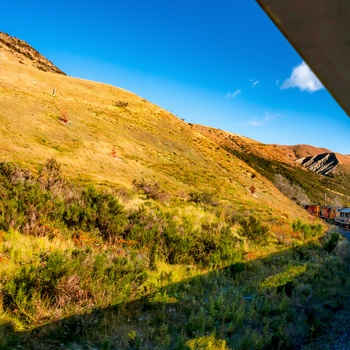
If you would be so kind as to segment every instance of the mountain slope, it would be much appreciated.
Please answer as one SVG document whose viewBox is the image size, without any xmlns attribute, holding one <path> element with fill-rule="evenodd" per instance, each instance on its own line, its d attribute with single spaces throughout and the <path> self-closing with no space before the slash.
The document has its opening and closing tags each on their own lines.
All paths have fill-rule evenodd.
<svg viewBox="0 0 350 350">
<path fill-rule="evenodd" d="M 316 203 L 324 203 L 324 195 L 326 192 L 329 205 L 344 206 L 348 205 L 350 199 L 349 195 L 350 179 L 349 157 L 337 153 L 335 154 L 328 150 L 306 145 L 284 146 L 264 144 L 239 135 L 208 127 L 194 124 L 194 128 L 214 141 L 228 152 L 244 161 L 259 173 L 268 179 L 272 182 L 276 181 L 276 175 L 282 175 L 292 185 L 299 186 L 306 194 L 311 202 Z M 320 167 L 327 164 L 327 160 L 333 160 L 332 164 L 337 166 L 332 168 L 332 173 L 328 170 L 329 176 L 320 175 L 308 170 L 296 161 L 302 155 L 308 155 L 308 159 L 316 160 L 314 165 Z M 324 157 L 319 156 L 320 152 L 326 154 Z M 334 156 L 326 156 L 330 154 L 334 154 Z"/>
<path fill-rule="evenodd" d="M 112 86 L 41 71 L 33 67 L 22 64 L 15 59 L 5 59 L 1 56 L 1 99 L 0 112 L 1 122 L 0 156 L 2 161 L 14 161 L 34 170 L 48 158 L 52 157 L 61 162 L 66 175 L 79 181 L 131 188 L 133 180 L 143 178 L 158 182 L 163 190 L 173 194 L 181 192 L 187 193 L 194 189 L 204 189 L 215 193 L 220 198 L 236 202 L 241 208 L 268 207 L 277 213 L 288 212 L 295 216 L 304 214 L 301 210 L 276 190 L 274 186 L 262 176 L 251 176 L 256 173 L 243 162 L 221 148 L 214 142 L 172 114 L 130 92 Z M 256 190 L 253 195 L 249 189 L 252 185 Z M 55 88 L 56 94 L 51 93 Z"/>
<path fill-rule="evenodd" d="M 0 54 L 2 59 L 8 59 L 16 61 L 24 65 L 36 67 L 38 69 L 43 71 L 66 75 L 58 68 L 51 62 L 43 56 L 36 50 L 24 41 L 14 37 L 8 35 L 8 34 L 0 32 Z"/>
</svg>

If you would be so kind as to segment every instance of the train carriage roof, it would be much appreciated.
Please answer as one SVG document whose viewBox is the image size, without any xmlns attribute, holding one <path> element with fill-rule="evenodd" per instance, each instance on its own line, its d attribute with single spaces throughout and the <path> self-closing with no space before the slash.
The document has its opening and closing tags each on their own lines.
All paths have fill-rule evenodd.
<svg viewBox="0 0 350 350">
<path fill-rule="evenodd" d="M 317 76 L 330 93 L 347 114 L 350 117 L 350 0 L 324 0 L 320 1 L 314 0 L 256 0 L 297 51 Z"/>
</svg>

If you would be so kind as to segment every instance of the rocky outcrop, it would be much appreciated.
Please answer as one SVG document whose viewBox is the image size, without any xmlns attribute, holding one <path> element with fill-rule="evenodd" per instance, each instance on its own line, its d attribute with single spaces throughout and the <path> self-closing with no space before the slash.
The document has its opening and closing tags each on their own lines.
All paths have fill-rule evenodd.
<svg viewBox="0 0 350 350">
<path fill-rule="evenodd" d="M 327 175 L 331 172 L 333 171 L 333 170 L 339 162 L 335 154 L 333 153 L 324 153 L 314 156 L 310 156 L 299 159 L 295 161 L 310 170 L 322 175 Z"/>
<path fill-rule="evenodd" d="M 11 57 L 21 63 L 29 66 L 33 66 L 38 69 L 44 71 L 63 75 L 67 75 L 57 67 L 50 61 L 46 58 L 24 41 L 17 38 L 11 36 L 6 33 L 0 32 L 0 48 L 3 52 L 7 52 Z"/>
</svg>

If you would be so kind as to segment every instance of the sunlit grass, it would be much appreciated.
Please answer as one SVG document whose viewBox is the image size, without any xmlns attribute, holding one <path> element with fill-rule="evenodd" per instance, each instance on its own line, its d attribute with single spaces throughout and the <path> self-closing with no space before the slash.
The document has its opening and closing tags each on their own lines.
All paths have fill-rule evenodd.
<svg viewBox="0 0 350 350">
<path fill-rule="evenodd" d="M 224 150 L 196 129 L 168 112 L 125 90 L 102 84 L 40 71 L 11 61 L 4 61 L 1 72 L 1 86 L 2 102 L 0 108 L 3 129 L 0 142 L 1 160 L 14 161 L 34 171 L 48 158 L 53 157 L 59 161 L 66 176 L 82 183 L 93 183 L 116 188 L 132 188 L 132 180 L 144 178 L 157 181 L 164 192 L 178 197 L 183 192 L 188 193 L 193 190 L 208 190 L 213 192 L 219 200 L 234 202 L 237 207 L 258 210 L 261 205 L 261 214 L 267 217 L 272 210 L 276 218 L 287 212 L 294 218 L 299 217 L 306 219 L 307 215 L 278 192 L 270 183 L 260 176 L 252 178 L 254 171 L 241 161 Z M 254 184 L 256 191 L 253 196 L 248 189 Z M 63 117 L 68 120 L 65 124 L 59 120 Z M 56 89 L 56 96 L 52 95 L 52 89 Z M 117 101 L 124 103 L 117 107 Z"/>
<path fill-rule="evenodd" d="M 294 280 L 299 275 L 306 272 L 307 266 L 308 265 L 304 264 L 302 265 L 298 266 L 288 266 L 284 271 L 280 272 L 275 275 L 267 277 L 260 285 L 264 288 L 275 288 L 279 286 L 283 285 Z"/>
</svg>

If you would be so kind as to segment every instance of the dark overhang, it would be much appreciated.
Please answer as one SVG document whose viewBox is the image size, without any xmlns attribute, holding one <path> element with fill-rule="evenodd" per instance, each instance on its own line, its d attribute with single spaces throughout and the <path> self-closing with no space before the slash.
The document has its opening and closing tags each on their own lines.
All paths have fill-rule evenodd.
<svg viewBox="0 0 350 350">
<path fill-rule="evenodd" d="M 257 0 L 260 5 L 305 61 L 334 98 L 350 117 L 350 0 Z"/>
</svg>

